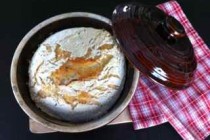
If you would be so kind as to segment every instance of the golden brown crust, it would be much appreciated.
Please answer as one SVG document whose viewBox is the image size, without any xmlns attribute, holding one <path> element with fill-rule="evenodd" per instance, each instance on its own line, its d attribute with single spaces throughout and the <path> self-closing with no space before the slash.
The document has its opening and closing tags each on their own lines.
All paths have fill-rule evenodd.
<svg viewBox="0 0 210 140">
<path fill-rule="evenodd" d="M 56 85 L 67 85 L 73 81 L 78 80 L 76 81 L 81 81 L 97 78 L 98 76 L 106 65 L 111 60 L 113 56 L 109 55 L 101 57 L 98 59 L 87 59 L 77 58 L 73 60 L 69 60 L 65 63 L 58 69 L 51 74 L 51 76 L 53 80 Z"/>
</svg>

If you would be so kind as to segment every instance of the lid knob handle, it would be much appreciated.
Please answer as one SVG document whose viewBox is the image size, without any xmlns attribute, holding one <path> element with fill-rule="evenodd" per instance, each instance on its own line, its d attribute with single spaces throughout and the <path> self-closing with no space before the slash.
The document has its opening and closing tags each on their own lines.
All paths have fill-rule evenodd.
<svg viewBox="0 0 210 140">
<path fill-rule="evenodd" d="M 165 40 L 171 45 L 176 43 L 177 40 L 182 38 L 186 36 L 185 31 L 183 27 L 174 17 L 170 16 L 166 16 L 164 20 L 160 22 L 160 23 L 156 28 L 156 30 L 161 37 Z"/>
<path fill-rule="evenodd" d="M 171 16 L 167 16 L 165 20 L 165 29 L 166 27 L 171 37 L 177 38 L 181 38 L 185 36 L 185 31 L 183 27 L 175 18 Z"/>
</svg>

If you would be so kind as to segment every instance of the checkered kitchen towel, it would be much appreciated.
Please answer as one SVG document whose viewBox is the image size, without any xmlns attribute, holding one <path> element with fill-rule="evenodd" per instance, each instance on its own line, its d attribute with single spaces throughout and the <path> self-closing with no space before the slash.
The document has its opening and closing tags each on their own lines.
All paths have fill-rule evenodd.
<svg viewBox="0 0 210 140">
<path fill-rule="evenodd" d="M 179 4 L 175 1 L 172 1 L 156 6 L 168 14 L 174 17 L 181 22 L 184 27 L 187 34 L 194 48 L 195 54 L 197 58 L 198 65 L 195 74 L 195 79 L 193 84 L 188 88 L 184 90 L 178 91 L 174 91 L 153 82 L 148 78 L 143 75 L 140 76 L 139 81 L 138 87 L 132 100 L 129 106 L 130 112 L 134 125 L 134 129 L 139 129 L 156 125 L 160 124 L 167 121 L 170 123 L 181 136 L 184 140 L 201 140 L 206 138 L 210 133 L 210 51 L 204 42 L 194 29 L 185 15 L 182 10 Z"/>
</svg>

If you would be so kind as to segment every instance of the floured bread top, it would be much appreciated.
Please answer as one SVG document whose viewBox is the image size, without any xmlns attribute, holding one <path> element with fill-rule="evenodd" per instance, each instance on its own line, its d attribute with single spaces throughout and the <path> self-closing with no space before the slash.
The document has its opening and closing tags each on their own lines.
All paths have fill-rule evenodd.
<svg viewBox="0 0 210 140">
<path fill-rule="evenodd" d="M 43 42 L 39 47 L 32 58 L 29 69 L 29 82 L 31 97 L 40 108 L 47 111 L 44 106 L 59 106 L 66 109 L 63 110 L 81 111 L 95 106 L 99 106 L 111 99 L 113 95 L 118 93 L 122 86 L 125 73 L 125 62 L 123 54 L 122 54 L 110 33 L 104 30 L 91 28 L 82 28 L 74 28 L 63 30 L 52 35 Z"/>
</svg>

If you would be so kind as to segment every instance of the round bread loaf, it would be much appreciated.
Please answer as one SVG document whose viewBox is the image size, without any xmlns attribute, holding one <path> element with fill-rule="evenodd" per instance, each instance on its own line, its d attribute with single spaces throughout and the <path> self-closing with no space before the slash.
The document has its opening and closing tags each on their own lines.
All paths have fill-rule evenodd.
<svg viewBox="0 0 210 140">
<path fill-rule="evenodd" d="M 114 104 L 120 95 L 124 84 L 125 74 L 125 61 L 123 53 L 120 50 L 110 33 L 105 30 L 83 27 L 78 28 L 72 28 L 63 30 L 56 33 L 47 38 L 39 47 L 32 58 L 29 69 L 29 87 L 32 99 L 40 109 L 49 115 L 62 120 L 74 122 L 82 122 L 94 119 L 106 113 Z"/>
</svg>

